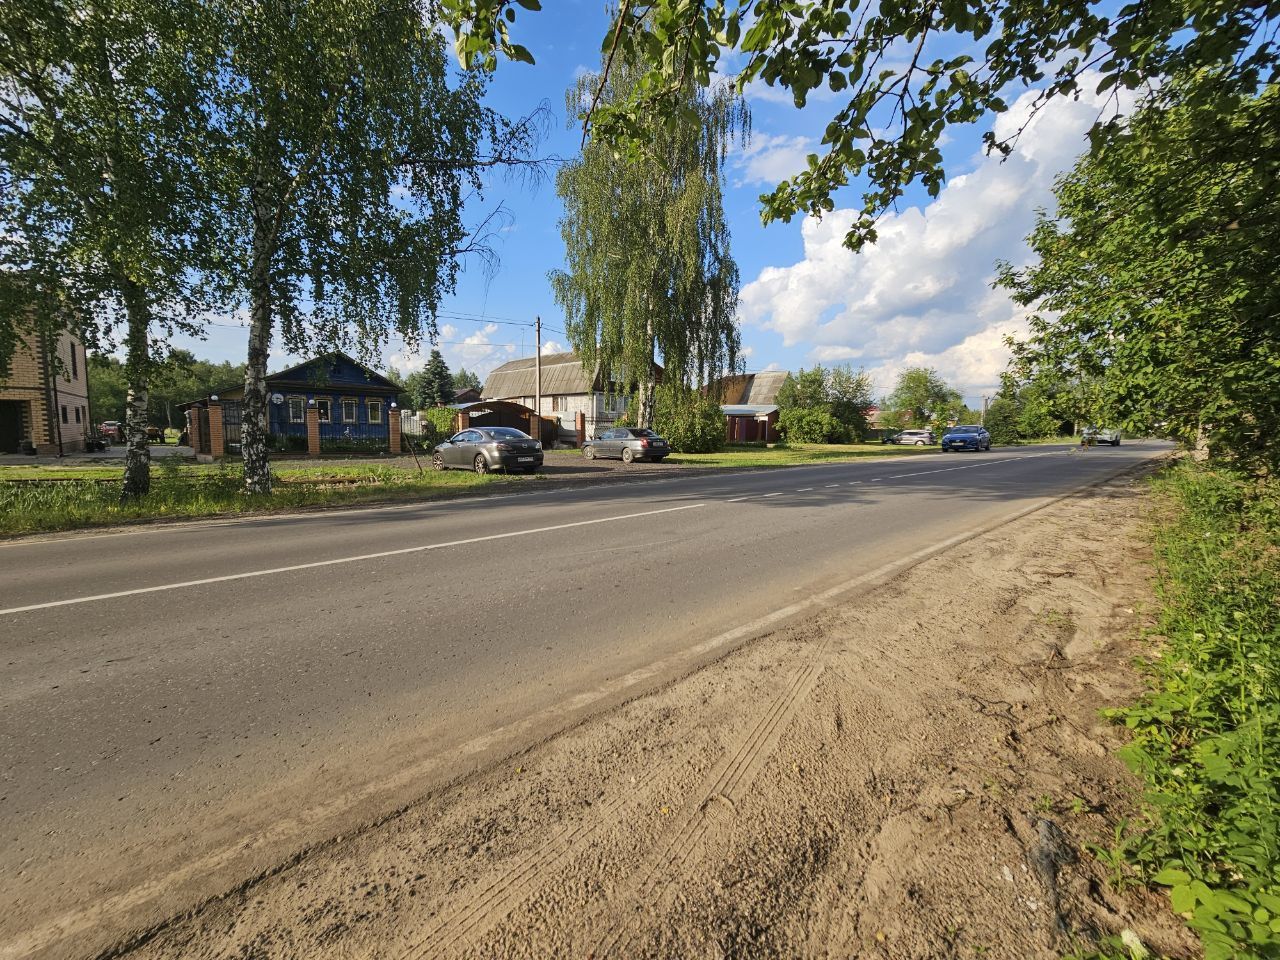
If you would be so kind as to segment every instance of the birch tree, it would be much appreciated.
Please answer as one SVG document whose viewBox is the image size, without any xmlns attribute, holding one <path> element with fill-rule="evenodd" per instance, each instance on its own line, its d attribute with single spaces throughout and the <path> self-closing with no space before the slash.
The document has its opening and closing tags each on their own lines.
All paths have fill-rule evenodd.
<svg viewBox="0 0 1280 960">
<path fill-rule="evenodd" d="M 121 344 L 125 350 L 127 448 L 122 496 L 138 497 L 150 490 L 149 453 L 146 437 L 149 380 L 157 339 L 178 330 L 196 334 L 206 301 L 200 287 L 209 247 L 199 235 L 206 197 L 199 188 L 193 145 L 204 135 L 202 90 L 209 77 L 207 51 L 191 39 L 201 36 L 201 7 L 178 0 L 158 5 L 147 0 L 106 0 L 81 4 L 8 0 L 0 7 L 0 267 L 0 369 L 20 339 L 59 335 L 68 328 L 98 350 Z"/>
<path fill-rule="evenodd" d="M 660 354 L 668 380 L 702 386 L 735 365 L 741 340 L 735 317 L 740 283 L 723 208 L 723 166 L 729 145 L 749 137 L 749 113 L 744 102 L 724 87 L 705 92 L 685 90 L 689 121 L 672 127 L 655 127 L 648 152 L 637 162 L 628 162 L 596 140 L 585 143 L 581 158 L 562 167 L 555 184 L 566 209 L 559 225 L 566 249 L 565 269 L 550 272 L 553 293 L 565 312 L 567 337 L 586 367 L 607 382 L 638 386 L 635 418 L 639 425 L 652 426 L 655 388 L 655 361 Z M 597 76 L 582 76 L 566 95 L 571 117 L 597 90 L 604 103 L 627 96 L 639 73 L 624 66 L 615 68 L 602 90 Z"/>
<path fill-rule="evenodd" d="M 245 491 L 262 495 L 272 490 L 267 447 L 265 379 L 269 349 L 277 331 L 288 348 L 300 353 L 314 344 L 354 343 L 366 356 L 393 331 L 412 347 L 435 334 L 435 312 L 441 298 L 454 288 L 459 256 L 477 244 L 461 218 L 465 198 L 481 190 L 481 169 L 518 160 L 537 134 L 533 120 L 510 124 L 481 105 L 486 80 L 480 74 L 450 75 L 444 44 L 431 23 L 426 0 L 388 6 L 375 0 L 319 0 L 305 4 L 216 1 L 221 34 L 223 82 L 215 98 L 214 123 L 222 144 L 221 156 L 210 158 L 222 200 L 225 246 L 230 256 L 223 276 L 231 294 L 248 308 L 249 328 L 242 429 Z"/>
</svg>

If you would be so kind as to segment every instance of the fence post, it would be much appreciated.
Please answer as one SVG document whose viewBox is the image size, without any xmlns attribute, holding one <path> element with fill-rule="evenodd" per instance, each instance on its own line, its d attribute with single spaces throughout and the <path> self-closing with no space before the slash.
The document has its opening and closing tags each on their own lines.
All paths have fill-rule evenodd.
<svg viewBox="0 0 1280 960">
<path fill-rule="evenodd" d="M 401 420 L 401 414 L 396 405 L 393 401 L 390 405 L 388 422 L 389 434 L 389 451 L 391 455 L 398 456 L 403 452 L 401 442 L 402 425 Z"/>
<path fill-rule="evenodd" d="M 190 445 L 196 454 L 200 453 L 202 445 L 200 431 L 200 419 L 197 407 L 191 407 L 186 412 L 187 431 Z"/>
<path fill-rule="evenodd" d="M 318 410 L 313 399 L 307 402 L 306 413 L 307 452 L 309 456 L 316 457 L 320 455 L 320 430 L 318 416 Z"/>
<path fill-rule="evenodd" d="M 461 432 L 461 431 L 469 428 L 470 421 L 469 414 L 460 411 L 457 415 L 455 432 Z"/>
<path fill-rule="evenodd" d="M 225 457 L 225 438 L 223 414 L 221 403 L 211 399 L 208 407 L 209 411 L 209 426 L 210 456 L 214 459 L 221 459 Z"/>
<path fill-rule="evenodd" d="M 575 427 L 576 433 L 577 445 L 580 449 L 585 445 L 586 433 L 584 412 L 578 411 L 575 416 Z"/>
</svg>

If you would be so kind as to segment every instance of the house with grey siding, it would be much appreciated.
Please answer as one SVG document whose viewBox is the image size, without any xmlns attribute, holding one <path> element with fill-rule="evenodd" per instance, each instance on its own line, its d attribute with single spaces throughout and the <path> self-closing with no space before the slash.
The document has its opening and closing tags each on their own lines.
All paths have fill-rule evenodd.
<svg viewBox="0 0 1280 960">
<path fill-rule="evenodd" d="M 541 416 L 559 419 L 561 438 L 568 440 L 576 436 L 576 420 L 579 413 L 584 416 L 586 436 L 593 437 L 601 430 L 607 429 L 625 409 L 628 397 L 616 384 L 611 390 L 599 381 L 593 382 L 590 370 L 586 371 L 575 352 L 543 355 L 541 365 Z M 506 362 L 490 373 L 481 392 L 483 400 L 505 400 L 517 402 L 533 410 L 535 402 L 535 358 L 529 357 Z"/>
</svg>

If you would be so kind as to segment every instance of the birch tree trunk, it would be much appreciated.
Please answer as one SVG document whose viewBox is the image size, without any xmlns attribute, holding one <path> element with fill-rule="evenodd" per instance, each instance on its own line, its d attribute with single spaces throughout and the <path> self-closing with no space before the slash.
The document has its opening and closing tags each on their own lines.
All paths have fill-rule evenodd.
<svg viewBox="0 0 1280 960">
<path fill-rule="evenodd" d="M 252 197 L 254 229 L 250 287 L 250 327 L 242 411 L 241 442 L 245 490 L 249 494 L 271 494 L 272 482 L 267 446 L 266 401 L 266 379 L 269 350 L 272 337 L 272 311 L 270 275 L 272 235 L 271 220 L 256 186 Z"/>
<path fill-rule="evenodd" d="M 148 417 L 150 360 L 149 345 L 150 310 L 142 293 L 130 280 L 122 278 L 120 284 L 124 297 L 127 318 L 126 357 L 127 390 L 125 416 L 126 452 L 122 500 L 136 499 L 150 492 L 150 457 L 146 431 Z"/>
<path fill-rule="evenodd" d="M 646 317 L 645 369 L 639 375 L 638 405 L 636 426 L 653 430 L 654 407 L 656 386 L 654 375 L 654 358 L 655 339 L 652 312 Z"/>
</svg>

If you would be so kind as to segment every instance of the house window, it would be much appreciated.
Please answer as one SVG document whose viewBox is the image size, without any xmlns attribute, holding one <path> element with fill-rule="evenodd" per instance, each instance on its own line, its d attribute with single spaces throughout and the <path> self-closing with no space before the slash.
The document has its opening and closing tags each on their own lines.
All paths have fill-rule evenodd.
<svg viewBox="0 0 1280 960">
<path fill-rule="evenodd" d="M 70 349 L 71 371 L 72 379 L 78 379 L 78 363 L 76 346 L 73 342 Z"/>
<path fill-rule="evenodd" d="M 382 412 L 383 410 L 382 401 L 377 399 L 371 399 L 367 401 L 368 422 L 373 424 L 382 422 Z"/>
<path fill-rule="evenodd" d="M 568 400 L 567 396 L 557 395 L 552 396 L 552 412 L 565 412 L 568 408 Z"/>
<path fill-rule="evenodd" d="M 342 418 L 343 422 L 352 423 L 358 422 L 358 401 L 354 399 L 345 398 L 341 400 Z"/>
<path fill-rule="evenodd" d="M 80 407 L 75 407 L 75 421 L 78 425 L 82 423 L 82 413 Z"/>
<path fill-rule="evenodd" d="M 64 425 L 69 423 L 67 407 L 64 404 L 61 408 L 61 420 Z"/>
<path fill-rule="evenodd" d="M 316 398 L 316 404 L 319 422 L 323 423 L 327 423 L 331 422 L 331 400 L 327 398 Z"/>
<path fill-rule="evenodd" d="M 303 397 L 295 396 L 288 397 L 289 419 L 291 423 L 300 423 L 305 422 L 305 401 Z"/>
</svg>

